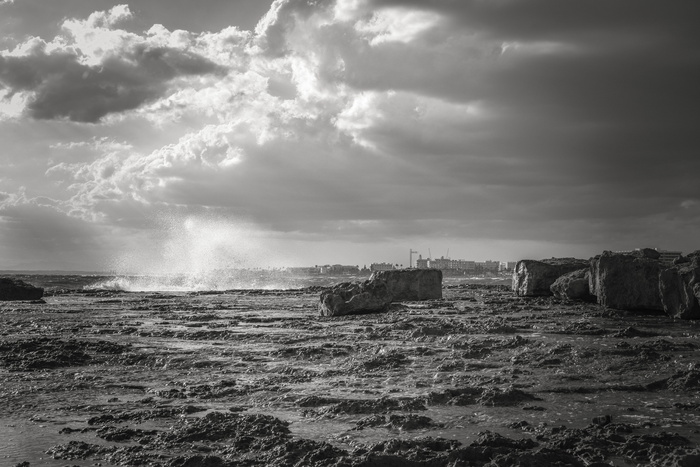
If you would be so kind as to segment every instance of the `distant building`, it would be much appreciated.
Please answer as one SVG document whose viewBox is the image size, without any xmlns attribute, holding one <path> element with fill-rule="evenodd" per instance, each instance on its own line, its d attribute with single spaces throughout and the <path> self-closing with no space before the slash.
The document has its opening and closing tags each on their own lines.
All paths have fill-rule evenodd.
<svg viewBox="0 0 700 467">
<path fill-rule="evenodd" d="M 421 269 L 439 269 L 444 271 L 449 270 L 454 270 L 472 272 L 476 270 L 476 264 L 474 261 L 464 260 L 453 260 L 449 258 L 444 258 L 444 257 L 433 259 L 429 258 L 425 259 L 420 256 L 416 261 L 416 268 Z"/>
<path fill-rule="evenodd" d="M 451 259 L 442 257 L 438 259 L 430 259 L 429 262 L 429 268 L 435 269 L 446 270 L 451 269 Z"/>
<path fill-rule="evenodd" d="M 500 262 L 499 265 L 499 272 L 510 272 L 514 271 L 517 262 Z"/>
<path fill-rule="evenodd" d="M 453 275 L 463 275 L 471 273 L 497 273 L 503 270 L 508 270 L 512 271 L 515 268 L 516 262 L 507 262 L 491 261 L 477 262 L 469 260 L 457 259 L 453 259 L 442 257 L 433 259 L 429 258 L 424 258 L 419 254 L 415 267 L 419 269 L 438 269 Z"/>
<path fill-rule="evenodd" d="M 449 260 L 447 269 L 453 270 L 457 270 L 458 269 L 462 270 L 468 267 L 468 261 L 459 259 L 453 259 L 449 258 L 448 260 Z"/>
<path fill-rule="evenodd" d="M 395 269 L 394 265 L 390 263 L 373 263 L 370 265 L 370 269 L 372 272 L 377 271 L 391 270 Z"/>
<path fill-rule="evenodd" d="M 660 255 L 659 260 L 662 264 L 666 265 L 670 265 L 674 262 L 672 261 L 683 254 L 681 251 L 664 250 L 660 250 L 656 248 L 654 248 Z M 638 248 L 634 250 L 620 251 L 616 251 L 616 253 L 620 253 L 627 254 L 633 253 L 633 251 L 638 251 L 642 249 Z"/>
<path fill-rule="evenodd" d="M 499 271 L 500 263 L 497 261 L 488 260 L 484 262 L 476 262 L 477 271 L 482 272 L 486 272 L 495 273 Z"/>
<path fill-rule="evenodd" d="M 682 255 L 681 251 L 660 250 L 656 250 L 661 254 L 659 259 L 661 263 L 667 265 L 671 265 L 675 259 Z"/>
<path fill-rule="evenodd" d="M 301 275 L 299 276 L 318 274 L 320 269 L 317 267 L 289 267 L 285 269 L 287 273 L 293 275 Z"/>
<path fill-rule="evenodd" d="M 359 266 L 345 265 L 335 264 L 337 265 L 326 265 L 320 267 L 320 274 L 359 274 L 360 271 Z"/>
</svg>

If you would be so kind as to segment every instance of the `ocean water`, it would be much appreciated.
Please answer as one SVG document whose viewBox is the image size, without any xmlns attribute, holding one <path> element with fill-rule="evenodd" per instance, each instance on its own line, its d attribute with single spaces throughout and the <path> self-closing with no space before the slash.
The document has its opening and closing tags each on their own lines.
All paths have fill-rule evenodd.
<svg viewBox="0 0 700 467">
<path fill-rule="evenodd" d="M 196 274 L 130 275 L 121 275 L 94 273 L 74 273 L 0 272 L 0 276 L 16 278 L 36 286 L 44 288 L 47 293 L 63 291 L 108 290 L 134 292 L 181 291 L 213 291 L 261 289 L 266 290 L 283 290 L 304 288 L 314 286 L 326 287 L 343 282 L 366 280 L 368 275 L 315 275 L 303 276 L 291 275 L 282 270 L 264 270 L 236 270 L 218 271 Z M 448 286 L 466 283 L 483 284 L 510 284 L 510 277 L 457 276 L 443 278 L 443 285 Z"/>
<path fill-rule="evenodd" d="M 29 272 L 25 273 L 1 272 L 0 277 L 8 277 L 18 279 L 35 286 L 42 287 L 47 291 L 68 290 L 82 290 L 109 279 L 111 276 L 100 274 L 88 274 L 62 273 L 58 272 L 54 273 L 39 273 Z"/>
</svg>

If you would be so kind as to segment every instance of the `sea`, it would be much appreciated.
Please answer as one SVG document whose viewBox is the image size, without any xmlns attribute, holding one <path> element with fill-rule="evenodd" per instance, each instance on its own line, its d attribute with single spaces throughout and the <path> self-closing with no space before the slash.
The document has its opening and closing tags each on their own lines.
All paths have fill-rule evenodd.
<svg viewBox="0 0 700 467">
<path fill-rule="evenodd" d="M 103 290 L 134 292 L 153 292 L 251 290 L 284 290 L 314 287 L 328 287 L 339 283 L 366 280 L 368 275 L 334 275 L 320 274 L 300 276 L 290 274 L 283 270 L 262 270 L 239 270 L 213 271 L 191 274 L 116 274 L 93 272 L 37 271 L 0 271 L 0 277 L 9 277 L 18 279 L 35 286 L 44 288 L 46 294 L 63 293 L 72 291 Z M 512 277 L 508 276 L 447 276 L 443 278 L 443 286 L 457 285 L 465 283 L 510 285 Z"/>
</svg>

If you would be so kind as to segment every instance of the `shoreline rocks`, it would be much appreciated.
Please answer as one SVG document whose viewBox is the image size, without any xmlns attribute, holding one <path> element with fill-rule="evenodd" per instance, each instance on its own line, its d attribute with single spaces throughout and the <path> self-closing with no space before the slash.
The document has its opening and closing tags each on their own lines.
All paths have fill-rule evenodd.
<svg viewBox="0 0 700 467">
<path fill-rule="evenodd" d="M 392 296 L 390 295 L 386 284 L 382 282 L 374 282 L 367 280 L 362 282 L 344 283 L 339 284 L 328 290 L 321 293 L 320 299 L 319 310 L 322 316 L 341 316 L 351 314 L 357 314 L 379 312 L 385 311 L 392 301 Z"/>
<path fill-rule="evenodd" d="M 553 294 L 551 288 L 555 281 L 562 275 L 589 267 L 589 260 L 570 258 L 553 258 L 545 260 L 522 260 L 517 263 L 513 273 L 512 289 L 518 296 L 550 296 Z"/>
<path fill-rule="evenodd" d="M 385 311 L 392 302 L 399 301 L 416 301 L 442 298 L 442 271 L 435 269 L 405 269 L 401 270 L 379 271 L 372 274 L 368 280 L 362 282 L 346 283 L 339 284 L 321 294 L 320 299 L 319 310 L 322 316 L 342 316 L 350 314 L 357 314 L 379 312 Z"/>
<path fill-rule="evenodd" d="M 541 296 L 552 295 L 556 298 L 592 302 L 608 308 L 631 311 L 664 311 L 669 317 L 677 319 L 700 319 L 700 250 L 676 258 L 670 266 L 662 262 L 660 253 L 653 249 L 645 248 L 627 252 L 605 251 L 587 261 L 568 258 L 554 258 L 546 260 L 522 260 L 517 263 L 512 279 L 512 289 L 518 296 Z"/>
<path fill-rule="evenodd" d="M 528 297 L 551 296 L 560 299 L 594 302 L 603 307 L 629 311 L 663 311 L 673 319 L 700 319 L 700 250 L 675 259 L 670 266 L 662 262 L 660 253 L 656 250 L 647 248 L 626 252 L 605 251 L 589 260 L 570 258 L 554 258 L 543 260 L 519 260 L 513 272 L 511 288 L 516 295 Z M 368 280 L 361 282 L 339 284 L 321 293 L 319 309 L 322 316 L 338 316 L 386 311 L 392 302 L 442 299 L 442 271 L 434 269 L 406 269 L 374 272 Z"/>
<path fill-rule="evenodd" d="M 589 282 L 590 268 L 584 268 L 563 275 L 556 279 L 554 283 L 551 285 L 550 289 L 555 298 L 561 299 L 578 300 L 589 302 L 596 302 L 596 297 L 590 293 Z"/>
<path fill-rule="evenodd" d="M 44 288 L 36 287 L 18 279 L 4 277 L 0 277 L 0 301 L 25 301 L 38 300 L 42 298 L 44 292 Z"/>
<path fill-rule="evenodd" d="M 370 276 L 369 281 L 382 282 L 386 284 L 388 289 L 389 294 L 393 297 L 393 301 L 416 301 L 442 298 L 442 281 L 443 275 L 441 270 L 435 269 L 401 269 L 403 270 L 376 271 Z"/>
<path fill-rule="evenodd" d="M 662 311 L 663 307 L 659 290 L 659 276 L 662 268 L 657 251 L 650 249 L 642 249 L 629 253 L 617 253 L 609 251 L 605 251 L 591 260 L 589 283 L 590 293 L 596 296 L 598 304 L 606 307 L 625 310 L 639 310 Z"/>
<path fill-rule="evenodd" d="M 659 286 L 662 304 L 665 312 L 673 318 L 686 319 L 700 319 L 700 249 L 686 256 L 676 259 L 671 267 L 661 271 L 659 278 Z"/>
</svg>

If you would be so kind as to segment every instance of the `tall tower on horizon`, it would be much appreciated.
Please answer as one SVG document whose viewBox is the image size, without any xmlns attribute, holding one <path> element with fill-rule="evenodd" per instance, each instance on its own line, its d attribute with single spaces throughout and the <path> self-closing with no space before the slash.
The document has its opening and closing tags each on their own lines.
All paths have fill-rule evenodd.
<svg viewBox="0 0 700 467">
<path fill-rule="evenodd" d="M 410 249 L 409 250 L 409 268 L 411 268 L 413 267 L 413 263 L 412 256 L 414 254 L 418 254 L 418 251 L 417 251 Z"/>
</svg>

